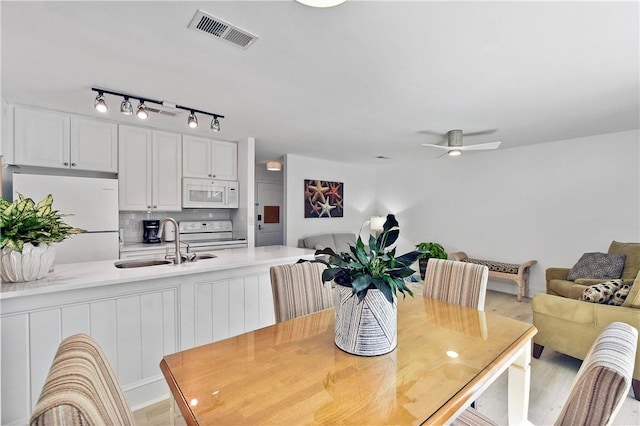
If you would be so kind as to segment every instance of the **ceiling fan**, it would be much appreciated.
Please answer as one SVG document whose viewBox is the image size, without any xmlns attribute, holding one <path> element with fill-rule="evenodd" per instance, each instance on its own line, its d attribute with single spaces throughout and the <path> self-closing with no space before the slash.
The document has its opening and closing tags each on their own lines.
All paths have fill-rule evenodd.
<svg viewBox="0 0 640 426">
<path fill-rule="evenodd" d="M 464 146 L 462 142 L 463 135 L 463 131 L 459 129 L 451 130 L 446 133 L 447 139 L 447 145 L 425 144 L 421 144 L 424 146 L 447 150 L 448 155 L 453 156 L 457 156 L 462 154 L 462 151 L 483 150 L 497 149 L 501 143 L 500 141 L 481 144 L 470 145 Z M 482 134 L 493 133 L 495 130 L 490 131 L 476 132 L 467 134 L 468 136 Z"/>
</svg>

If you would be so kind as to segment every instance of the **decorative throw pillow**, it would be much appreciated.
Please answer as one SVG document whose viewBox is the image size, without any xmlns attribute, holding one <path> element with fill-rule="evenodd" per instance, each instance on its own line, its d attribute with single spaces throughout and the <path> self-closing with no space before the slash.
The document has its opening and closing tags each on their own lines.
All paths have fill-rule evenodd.
<svg viewBox="0 0 640 426">
<path fill-rule="evenodd" d="M 608 281 L 588 287 L 583 291 L 582 300 L 593 303 L 605 304 L 613 297 L 615 292 L 622 286 L 622 279 L 617 279 Z"/>
<path fill-rule="evenodd" d="M 607 302 L 609 305 L 620 306 L 623 304 L 627 297 L 630 291 L 631 287 L 630 285 L 623 285 L 617 290 L 612 298 Z"/>
<path fill-rule="evenodd" d="M 581 278 L 614 279 L 620 279 L 627 255 L 621 254 L 593 253 L 584 253 L 581 257 L 569 272 L 567 279 L 571 281 Z"/>
</svg>

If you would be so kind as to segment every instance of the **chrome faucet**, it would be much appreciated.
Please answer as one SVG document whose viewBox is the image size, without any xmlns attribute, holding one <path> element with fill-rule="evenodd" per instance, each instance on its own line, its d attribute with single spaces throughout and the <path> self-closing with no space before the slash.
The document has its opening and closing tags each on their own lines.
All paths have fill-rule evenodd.
<svg viewBox="0 0 640 426">
<path fill-rule="evenodd" d="M 178 222 L 177 224 L 176 220 L 170 217 L 166 217 L 168 218 L 163 219 L 160 225 L 159 234 L 163 235 L 163 232 L 166 222 L 170 222 L 174 225 L 175 229 L 175 253 L 174 264 L 182 264 L 182 257 L 180 251 L 180 235 L 178 231 L 179 229 Z"/>
</svg>

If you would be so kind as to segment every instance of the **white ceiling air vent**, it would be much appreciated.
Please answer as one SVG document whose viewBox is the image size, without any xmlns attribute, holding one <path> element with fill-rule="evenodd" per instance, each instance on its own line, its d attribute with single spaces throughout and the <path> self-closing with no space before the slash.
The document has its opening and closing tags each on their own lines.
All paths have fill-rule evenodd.
<svg viewBox="0 0 640 426">
<path fill-rule="evenodd" d="M 182 113 L 177 109 L 170 106 L 162 105 L 152 105 L 146 104 L 148 111 L 164 116 L 175 117 Z"/>
<path fill-rule="evenodd" d="M 189 28 L 206 34 L 217 39 L 221 39 L 238 47 L 246 49 L 257 41 L 258 37 L 238 27 L 228 23 L 199 9 L 189 25 Z"/>
</svg>

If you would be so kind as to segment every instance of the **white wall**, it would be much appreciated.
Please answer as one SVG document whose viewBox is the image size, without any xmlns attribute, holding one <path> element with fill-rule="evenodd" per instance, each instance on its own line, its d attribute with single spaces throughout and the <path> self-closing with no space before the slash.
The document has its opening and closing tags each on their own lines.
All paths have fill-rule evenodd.
<svg viewBox="0 0 640 426">
<path fill-rule="evenodd" d="M 376 176 L 374 168 L 370 167 L 323 160 L 289 154 L 285 158 L 284 170 L 285 176 L 285 243 L 289 246 L 297 246 L 298 239 L 308 236 L 326 233 L 346 232 L 357 233 L 365 220 L 370 219 L 371 215 L 376 213 L 375 209 L 376 191 Z M 304 179 L 314 179 L 344 182 L 344 216 L 340 218 L 304 218 Z"/>
<path fill-rule="evenodd" d="M 239 200 L 238 209 L 232 210 L 231 215 L 233 222 L 234 238 L 246 238 L 248 247 L 255 247 L 255 236 L 254 232 L 255 220 L 255 188 L 254 184 L 255 178 L 255 137 L 249 137 L 238 142 L 238 170 L 239 192 Z"/>
<path fill-rule="evenodd" d="M 501 150 L 466 154 L 458 158 L 444 157 L 411 165 L 385 166 L 382 173 L 395 179 L 380 179 L 377 183 L 377 199 L 382 212 L 386 209 L 396 214 L 401 227 L 399 250 L 410 249 L 412 245 L 422 241 L 440 242 L 448 252 L 464 251 L 471 257 L 517 263 L 535 259 L 539 262 L 532 269 L 530 294 L 545 291 L 544 270 L 552 266 L 571 267 L 584 252 L 595 251 L 606 252 L 611 240 L 640 242 L 640 132 L 636 130 Z M 515 294 L 515 286 L 506 281 L 491 281 L 490 288 Z"/>
</svg>

